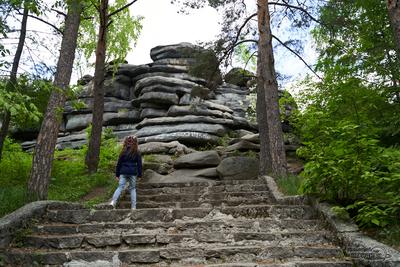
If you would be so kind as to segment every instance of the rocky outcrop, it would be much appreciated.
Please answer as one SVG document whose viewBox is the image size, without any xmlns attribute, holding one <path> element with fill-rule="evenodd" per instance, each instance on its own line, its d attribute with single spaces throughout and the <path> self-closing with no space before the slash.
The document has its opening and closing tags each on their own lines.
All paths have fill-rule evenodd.
<svg viewBox="0 0 400 267">
<path fill-rule="evenodd" d="M 106 71 L 103 125 L 112 129 L 115 135 L 120 139 L 132 134 L 137 135 L 140 143 L 159 142 L 166 143 L 177 141 L 184 145 L 196 146 L 215 145 L 220 142 L 221 137 L 234 130 L 257 132 L 257 126 L 249 122 L 246 117 L 246 111 L 249 105 L 248 95 L 250 90 L 242 84 L 236 85 L 226 83 L 211 87 L 207 79 L 193 75 L 192 68 L 197 65 L 202 52 L 209 55 L 210 51 L 189 43 L 181 43 L 176 45 L 159 46 L 152 49 L 150 53 L 154 62 L 148 64 L 138 65 L 122 64 L 117 67 L 113 65 L 108 66 Z M 78 82 L 84 87 L 76 99 L 71 99 L 66 102 L 57 148 L 61 149 L 69 147 L 76 148 L 87 143 L 82 131 L 91 123 L 93 102 L 92 93 L 93 82 L 91 75 L 86 75 Z M 22 145 L 26 149 L 32 149 L 35 142 L 27 142 Z"/>
<path fill-rule="evenodd" d="M 225 82 L 236 85 L 242 87 L 250 87 L 251 85 L 255 85 L 255 74 L 250 72 L 250 71 L 240 68 L 232 68 L 224 77 Z"/>
<path fill-rule="evenodd" d="M 137 66 L 123 64 L 118 67 L 114 75 L 111 74 L 112 66 L 108 70 L 105 85 L 105 103 L 104 126 L 111 126 L 118 137 L 124 137 L 128 133 L 135 133 L 141 143 L 178 141 L 184 144 L 201 145 L 210 143 L 216 144 L 221 136 L 225 135 L 229 130 L 241 128 L 254 130 L 254 126 L 247 122 L 245 118 L 245 112 L 247 108 L 246 95 L 246 89 L 225 84 L 213 91 L 205 88 L 207 82 L 202 78 L 196 77 L 188 73 L 192 65 L 196 63 L 196 56 L 205 50 L 201 47 L 186 43 L 156 47 L 151 50 L 151 58 L 155 61 L 149 64 Z M 85 129 L 91 121 L 93 100 L 91 96 L 92 84 L 88 75 L 80 83 L 84 85 L 84 89 L 77 100 L 67 102 L 64 113 L 64 122 L 61 130 L 66 134 L 76 136 L 75 132 Z M 207 100 L 197 99 L 197 95 L 192 92 L 193 88 L 207 92 Z M 136 127 L 123 130 L 117 128 L 128 124 L 132 125 L 138 123 Z M 84 140 L 80 139 L 80 144 L 84 144 Z"/>
</svg>

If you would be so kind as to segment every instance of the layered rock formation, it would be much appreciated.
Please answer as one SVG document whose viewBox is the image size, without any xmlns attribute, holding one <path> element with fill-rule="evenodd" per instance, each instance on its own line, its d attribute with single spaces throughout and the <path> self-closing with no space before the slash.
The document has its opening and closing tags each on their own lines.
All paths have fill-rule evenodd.
<svg viewBox="0 0 400 267">
<path fill-rule="evenodd" d="M 121 64 L 114 73 L 111 65 L 108 70 L 105 82 L 104 126 L 111 127 L 117 137 L 121 139 L 128 135 L 138 135 L 140 143 L 177 141 L 187 145 L 195 145 L 216 144 L 221 136 L 233 129 L 243 129 L 256 131 L 256 127 L 246 120 L 245 115 L 249 102 L 246 98 L 249 92 L 247 88 L 225 83 L 215 88 L 205 88 L 210 83 L 204 79 L 189 74 L 190 67 L 196 63 L 194 56 L 205 49 L 188 43 L 156 47 L 151 50 L 152 63 L 140 65 Z M 57 146 L 61 149 L 68 147 L 79 147 L 87 141 L 83 130 L 91 123 L 93 101 L 92 94 L 92 82 L 91 77 L 87 75 L 80 80 L 83 89 L 77 100 L 70 100 L 66 103 L 63 122 Z M 24 147 L 28 149 L 33 147 L 34 142 L 25 142 Z"/>
</svg>

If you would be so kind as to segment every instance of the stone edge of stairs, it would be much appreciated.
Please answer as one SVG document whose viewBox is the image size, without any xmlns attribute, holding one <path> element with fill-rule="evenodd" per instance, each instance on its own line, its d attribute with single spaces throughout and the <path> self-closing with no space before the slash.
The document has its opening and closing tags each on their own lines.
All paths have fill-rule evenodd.
<svg viewBox="0 0 400 267">
<path fill-rule="evenodd" d="M 310 204 L 321 217 L 321 218 L 327 222 L 329 227 L 334 232 L 346 254 L 351 257 L 354 262 L 358 266 L 367 266 L 376 267 L 380 266 L 391 267 L 400 267 L 400 252 L 363 234 L 352 220 L 344 220 L 338 217 L 331 209 L 333 206 L 327 203 L 320 202 L 318 199 L 312 197 L 296 195 L 297 196 L 286 196 L 281 192 L 279 190 L 274 178 L 267 176 L 262 177 L 270 191 L 272 197 L 276 202 L 277 204 L 298 205 Z"/>
</svg>

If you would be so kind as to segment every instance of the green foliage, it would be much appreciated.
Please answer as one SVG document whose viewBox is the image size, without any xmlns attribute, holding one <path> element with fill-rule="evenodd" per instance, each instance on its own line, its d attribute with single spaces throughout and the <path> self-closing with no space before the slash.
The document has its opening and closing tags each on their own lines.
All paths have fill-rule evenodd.
<svg viewBox="0 0 400 267">
<path fill-rule="evenodd" d="M 86 153 L 85 148 L 76 150 L 68 149 L 61 151 L 56 151 L 52 169 L 51 178 L 49 188 L 48 199 L 68 201 L 79 201 L 96 187 L 105 187 L 108 195 L 96 196 L 94 200 L 89 200 L 91 204 L 104 200 L 109 196 L 114 188 L 115 184 L 113 179 L 114 175 L 114 170 L 120 147 L 115 139 L 104 139 L 100 155 L 101 156 L 99 173 L 88 175 L 84 164 L 84 160 Z M 23 152 L 19 144 L 13 143 L 11 139 L 6 139 L 2 161 L 0 163 L 0 200 L 2 204 L 0 207 L 0 217 L 17 209 L 27 203 L 26 192 L 26 186 L 30 171 L 32 159 L 32 155 L 26 152 Z M 17 162 L 18 168 L 15 167 Z"/>
<path fill-rule="evenodd" d="M 276 177 L 276 182 L 282 192 L 286 195 L 298 195 L 300 192 L 300 187 L 302 183 L 303 179 L 303 176 L 289 175 L 287 176 Z"/>
<path fill-rule="evenodd" d="M 319 54 L 317 69 L 323 73 L 324 80 L 316 83 L 306 79 L 301 86 L 306 88 L 298 100 L 303 112 L 297 116 L 296 124 L 304 146 L 297 151 L 298 155 L 306 160 L 303 175 L 302 192 L 315 195 L 328 201 L 341 204 L 360 226 L 366 228 L 386 228 L 395 225 L 400 213 L 400 164 L 399 160 L 400 156 L 400 119 L 398 115 L 400 111 L 400 89 L 396 81 L 399 76 L 398 56 L 395 52 L 393 32 L 387 15 L 386 0 L 345 0 L 343 1 L 328 1 L 321 9 L 321 24 L 316 27 L 313 33 L 316 40 Z"/>
<path fill-rule="evenodd" d="M 24 120 L 28 119 L 36 122 L 40 120 L 41 114 L 33 101 L 33 99 L 27 92 L 24 88 L 29 87 L 35 88 L 36 83 L 31 81 L 25 76 L 21 76 L 18 80 L 17 84 L 12 85 L 6 80 L 0 80 L 0 110 L 5 110 L 10 112 L 12 117 L 20 120 Z"/>
<path fill-rule="evenodd" d="M 23 184 L 28 176 L 31 168 L 32 156 L 22 150 L 19 144 L 14 143 L 12 139 L 6 138 L 4 145 L 4 151 L 0 165 L 0 188 L 11 187 Z M 17 162 L 18 164 L 18 168 L 14 167 Z"/>
<path fill-rule="evenodd" d="M 304 112 L 299 118 L 298 124 L 302 137 L 304 147 L 298 150 L 298 154 L 307 160 L 303 174 L 305 178 L 302 188 L 304 192 L 317 195 L 324 199 L 342 204 L 361 227 L 387 227 L 395 223 L 400 213 L 400 203 L 398 195 L 400 188 L 399 176 L 400 170 L 399 162 L 400 152 L 397 147 L 400 143 L 400 120 L 398 115 L 400 111 L 399 87 L 394 81 L 399 74 L 398 56 L 395 52 L 393 32 L 387 15 L 386 0 L 345 0 L 343 1 L 328 1 L 321 11 L 321 20 L 323 24 L 317 26 L 313 33 L 317 43 L 319 54 L 317 69 L 324 73 L 324 80 L 319 83 L 311 83 L 307 80 L 303 85 L 308 88 L 301 98 Z"/>
<path fill-rule="evenodd" d="M 248 69 L 252 72 L 256 72 L 257 62 L 257 55 L 256 51 L 254 51 L 251 49 L 254 48 L 243 43 L 236 47 L 234 53 L 238 61 L 242 63 L 244 65 L 244 69 Z"/>
<path fill-rule="evenodd" d="M 142 28 L 141 22 L 144 17 L 136 17 L 130 16 L 129 8 L 127 8 L 111 17 L 111 22 L 107 29 L 107 45 L 106 62 L 116 59 L 122 60 L 126 58 L 127 54 L 132 48 L 138 38 Z M 79 47 L 83 52 L 87 60 L 93 56 L 97 45 L 97 33 L 99 26 L 99 15 L 96 7 L 92 4 L 85 9 L 84 14 L 85 17 L 93 17 L 93 20 L 82 20 L 80 27 L 80 31 L 86 33 L 80 35 L 78 41 Z M 109 6 L 109 14 L 128 4 L 126 0 L 118 0 L 114 2 L 114 4 Z"/>
<path fill-rule="evenodd" d="M 302 192 L 319 196 L 323 199 L 342 204 L 362 227 L 383 226 L 393 223 L 400 210 L 400 203 L 396 192 L 400 192 L 400 164 L 398 160 L 400 156 L 400 150 L 393 147 L 386 147 L 380 142 L 381 136 L 385 134 L 385 128 L 381 125 L 391 119 L 393 110 L 397 108 L 374 88 L 364 87 L 354 79 L 350 79 L 347 83 L 335 84 L 313 84 L 314 89 L 304 93 L 300 103 L 308 103 L 298 121 L 297 127 L 300 131 L 304 146 L 297 151 L 298 156 L 306 159 L 303 175 L 305 179 L 302 185 Z"/>
</svg>

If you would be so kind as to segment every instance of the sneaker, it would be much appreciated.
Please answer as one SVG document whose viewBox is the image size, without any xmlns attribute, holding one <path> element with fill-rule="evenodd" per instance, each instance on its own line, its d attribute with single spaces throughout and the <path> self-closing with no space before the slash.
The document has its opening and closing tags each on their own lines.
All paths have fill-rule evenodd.
<svg viewBox="0 0 400 267">
<path fill-rule="evenodd" d="M 136 210 L 136 208 L 134 207 L 132 207 L 131 210 Z"/>
<path fill-rule="evenodd" d="M 116 203 L 112 200 L 110 203 L 110 204 L 115 210 L 116 206 Z"/>
</svg>

